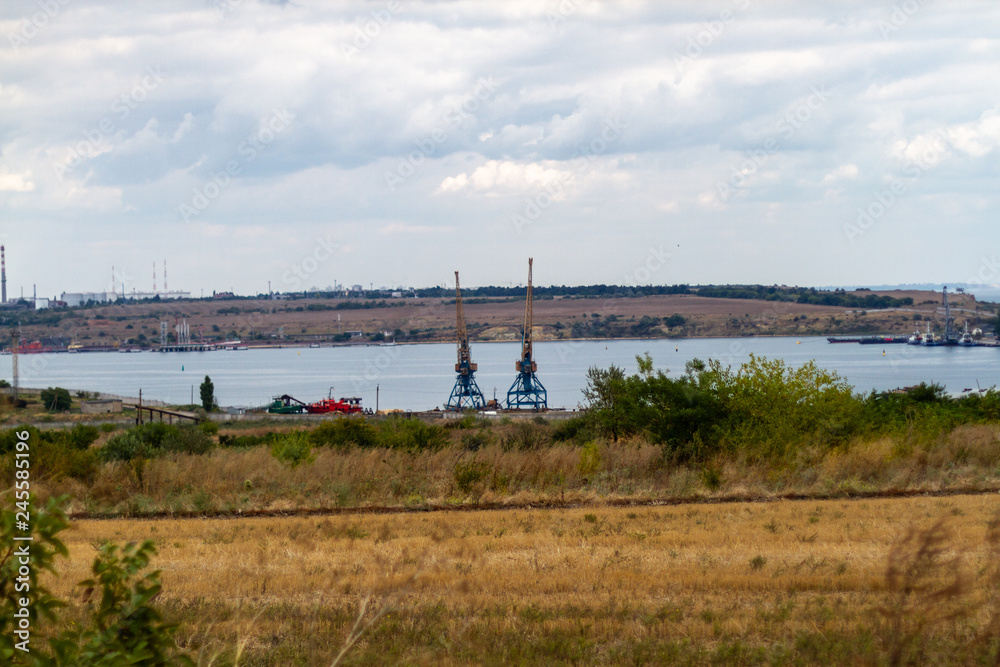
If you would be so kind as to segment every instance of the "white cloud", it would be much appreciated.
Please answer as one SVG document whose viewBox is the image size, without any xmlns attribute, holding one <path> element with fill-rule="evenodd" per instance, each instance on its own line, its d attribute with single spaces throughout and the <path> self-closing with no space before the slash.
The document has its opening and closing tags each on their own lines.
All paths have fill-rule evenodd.
<svg viewBox="0 0 1000 667">
<path fill-rule="evenodd" d="M 845 180 L 854 180 L 858 177 L 859 170 L 856 164 L 846 164 L 840 166 L 834 171 L 829 173 L 824 177 L 823 182 L 827 184 Z"/>
<path fill-rule="evenodd" d="M 548 189 L 561 192 L 555 198 L 561 199 L 563 189 L 574 181 L 573 173 L 569 170 L 556 168 L 553 163 L 519 163 L 507 160 L 490 160 L 469 173 L 463 173 L 443 180 L 437 192 L 458 192 L 468 188 L 477 194 L 491 195 L 516 194 L 544 189 Z"/>
<path fill-rule="evenodd" d="M 170 143 L 176 143 L 194 127 L 194 116 L 189 112 L 185 113 L 182 121 L 179 125 L 172 138 Z"/>
<path fill-rule="evenodd" d="M 148 4 L 74 0 L 14 57 L 0 59 L 0 189 L 5 206 L 21 219 L 46 219 L 47 225 L 17 225 L 16 240 L 43 246 L 56 236 L 70 248 L 87 238 L 131 236 L 138 254 L 171 249 L 190 260 L 192 285 L 259 291 L 263 272 L 278 281 L 286 267 L 273 259 L 274 249 L 303 254 L 332 228 L 352 237 L 352 250 L 314 282 L 394 283 L 394 275 L 433 285 L 443 260 L 461 255 L 467 239 L 442 231 L 477 224 L 479 283 L 509 281 L 506 266 L 526 241 L 553 254 L 543 265 L 554 282 L 619 281 L 615 259 L 669 232 L 686 248 L 704 248 L 719 260 L 691 264 L 683 281 L 820 283 L 935 279 L 976 261 L 969 250 L 993 243 L 992 220 L 1000 203 L 994 179 L 1000 128 L 995 90 L 982 82 L 1000 80 L 1000 61 L 982 29 L 1000 20 L 1000 5 L 927 3 L 886 39 L 876 25 L 892 12 L 860 3 L 755 3 L 744 12 L 728 0 L 719 4 L 583 2 L 408 3 L 348 61 L 342 50 L 372 18 L 373 6 L 362 2 L 308 3 L 234 2 L 224 16 L 203 2 Z M 908 165 L 935 166 L 946 160 L 946 168 L 922 171 L 919 185 L 900 196 L 870 233 L 838 254 L 841 227 Z M 113 258 L 96 251 L 38 268 L 39 287 L 49 292 Z M 197 215 L 201 244 L 186 244 L 177 209 L 215 181 L 229 180 Z M 870 239 L 905 217 L 911 247 L 904 259 L 889 257 Z M 962 234 L 940 235 L 940 210 L 926 203 L 947 200 L 980 202 L 961 208 Z M 286 107 L 296 112 L 287 132 L 262 137 L 261 120 Z M 736 240 L 762 233 L 753 262 L 744 257 Z M 12 0 L 7 19 L 37 11 L 36 0 Z M 701 35 L 725 6 L 733 15 L 720 32 Z M 53 173 L 53 164 L 80 155 L 61 181 Z M 390 191 L 384 174 L 401 166 L 403 182 Z M 829 100 L 808 106 L 812 89 L 830 91 Z M 724 199 L 717 188 L 735 177 L 740 184 Z M 701 50 L 677 67 L 693 38 Z M 796 222 L 795 241 L 770 230 L 785 230 Z M 408 243 L 371 243 L 397 234 Z M 239 236 L 239 256 L 227 251 Z M 517 229 L 512 215 L 530 221 Z M 224 172 L 234 160 L 239 174 Z"/>
<path fill-rule="evenodd" d="M 9 173 L 5 170 L 0 170 L 0 191 L 23 192 L 29 192 L 35 190 L 35 184 L 31 179 L 31 170 L 18 174 Z"/>
<path fill-rule="evenodd" d="M 948 139 L 956 149 L 974 157 L 981 157 L 989 153 L 1000 144 L 1000 115 L 995 108 L 985 111 L 977 121 L 948 128 L 947 133 Z"/>
<path fill-rule="evenodd" d="M 382 226 L 379 230 L 379 234 L 383 236 L 392 236 L 402 234 L 417 234 L 421 235 L 430 234 L 438 234 L 452 231 L 452 227 L 434 227 L 426 225 L 416 225 L 405 223 L 392 223 Z"/>
</svg>

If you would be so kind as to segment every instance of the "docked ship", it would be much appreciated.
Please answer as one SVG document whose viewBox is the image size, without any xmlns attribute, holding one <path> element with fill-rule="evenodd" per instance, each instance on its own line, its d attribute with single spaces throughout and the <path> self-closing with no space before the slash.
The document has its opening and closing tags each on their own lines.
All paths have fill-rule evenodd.
<svg viewBox="0 0 1000 667">
<path fill-rule="evenodd" d="M 956 345 L 963 346 L 975 346 L 976 342 L 973 337 L 968 328 L 968 321 L 966 321 L 964 331 L 959 338 Z"/>
<path fill-rule="evenodd" d="M 927 332 L 923 335 L 922 345 L 927 346 L 937 346 L 942 344 L 941 339 L 934 334 L 931 330 L 931 326 L 928 321 L 927 328 Z"/>
</svg>

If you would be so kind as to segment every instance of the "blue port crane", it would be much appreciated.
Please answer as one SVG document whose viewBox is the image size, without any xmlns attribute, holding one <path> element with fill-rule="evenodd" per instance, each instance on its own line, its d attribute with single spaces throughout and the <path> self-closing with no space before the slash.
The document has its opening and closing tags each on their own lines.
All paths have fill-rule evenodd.
<svg viewBox="0 0 1000 667">
<path fill-rule="evenodd" d="M 521 357 L 516 363 L 517 377 L 507 393 L 506 408 L 510 410 L 530 409 L 537 411 L 547 409 L 547 392 L 545 388 L 536 376 L 537 366 L 533 356 L 532 333 L 533 314 L 532 309 L 532 258 L 528 258 L 529 267 L 524 327 L 522 337 L 522 344 Z"/>
<path fill-rule="evenodd" d="M 481 409 L 485 407 L 485 399 L 475 379 L 477 364 L 471 361 L 471 353 L 462 304 L 459 280 L 459 272 L 455 270 L 456 291 L 457 362 L 455 366 L 457 377 L 446 406 L 448 410 L 459 411 L 467 409 Z"/>
</svg>

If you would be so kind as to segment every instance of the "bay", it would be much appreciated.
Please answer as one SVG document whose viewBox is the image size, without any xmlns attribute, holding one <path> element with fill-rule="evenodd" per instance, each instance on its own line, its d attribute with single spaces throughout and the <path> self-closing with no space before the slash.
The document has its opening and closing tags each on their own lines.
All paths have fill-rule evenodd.
<svg viewBox="0 0 1000 667">
<path fill-rule="evenodd" d="M 444 405 L 454 384 L 455 344 L 434 344 L 265 349 L 176 353 L 102 353 L 22 355 L 20 359 L 20 384 L 26 387 L 61 387 L 135 397 L 142 388 L 144 397 L 179 404 L 198 401 L 198 387 L 206 375 L 212 378 L 218 403 L 225 406 L 258 406 L 267 404 L 273 396 L 288 394 L 309 403 L 331 395 L 360 397 L 365 407 L 385 409 L 427 410 Z M 686 361 L 713 358 L 736 368 L 752 355 L 781 359 L 795 368 L 810 360 L 846 378 L 857 391 L 886 390 L 926 381 L 940 383 L 953 393 L 996 385 L 1000 379 L 1000 348 L 923 347 L 904 345 L 829 344 L 824 337 L 774 337 L 664 340 L 552 341 L 534 343 L 539 378 L 548 391 L 549 407 L 574 409 L 581 405 L 588 367 L 618 365 L 633 374 L 636 355 L 650 352 L 656 367 L 676 376 L 683 373 Z M 473 360 L 478 364 L 477 381 L 485 397 L 503 400 L 513 380 L 521 343 L 476 343 L 472 347 Z"/>
</svg>

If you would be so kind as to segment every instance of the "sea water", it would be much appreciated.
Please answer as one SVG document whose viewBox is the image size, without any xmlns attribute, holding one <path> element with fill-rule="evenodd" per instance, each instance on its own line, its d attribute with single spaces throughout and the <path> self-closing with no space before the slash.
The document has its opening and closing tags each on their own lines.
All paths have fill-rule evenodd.
<svg viewBox="0 0 1000 667">
<path fill-rule="evenodd" d="M 449 343 L 430 344 L 350 346 L 172 353 L 98 353 L 27 355 L 20 356 L 20 385 L 26 387 L 61 387 L 135 397 L 141 388 L 144 398 L 178 404 L 199 403 L 198 386 L 210 375 L 220 406 L 258 406 L 267 404 L 273 396 L 287 394 L 307 403 L 327 397 L 361 397 L 364 407 L 381 409 L 428 410 L 444 405 L 455 382 L 456 345 Z M 716 359 L 735 368 L 754 355 L 781 359 L 795 368 L 812 359 L 822 368 L 838 373 L 860 393 L 912 385 L 923 381 L 941 383 L 952 394 L 1000 384 L 1000 348 L 926 347 L 895 344 L 884 345 L 829 344 L 825 337 L 771 337 L 767 338 L 737 338 L 535 342 L 534 355 L 538 365 L 537 378 L 547 390 L 549 407 L 576 409 L 582 402 L 588 368 L 617 365 L 630 374 L 636 371 L 635 356 L 649 352 L 656 367 L 675 377 L 683 373 L 687 361 Z M 503 401 L 515 377 L 521 343 L 472 343 L 472 358 L 478 365 L 476 379 L 485 398 Z"/>
</svg>

